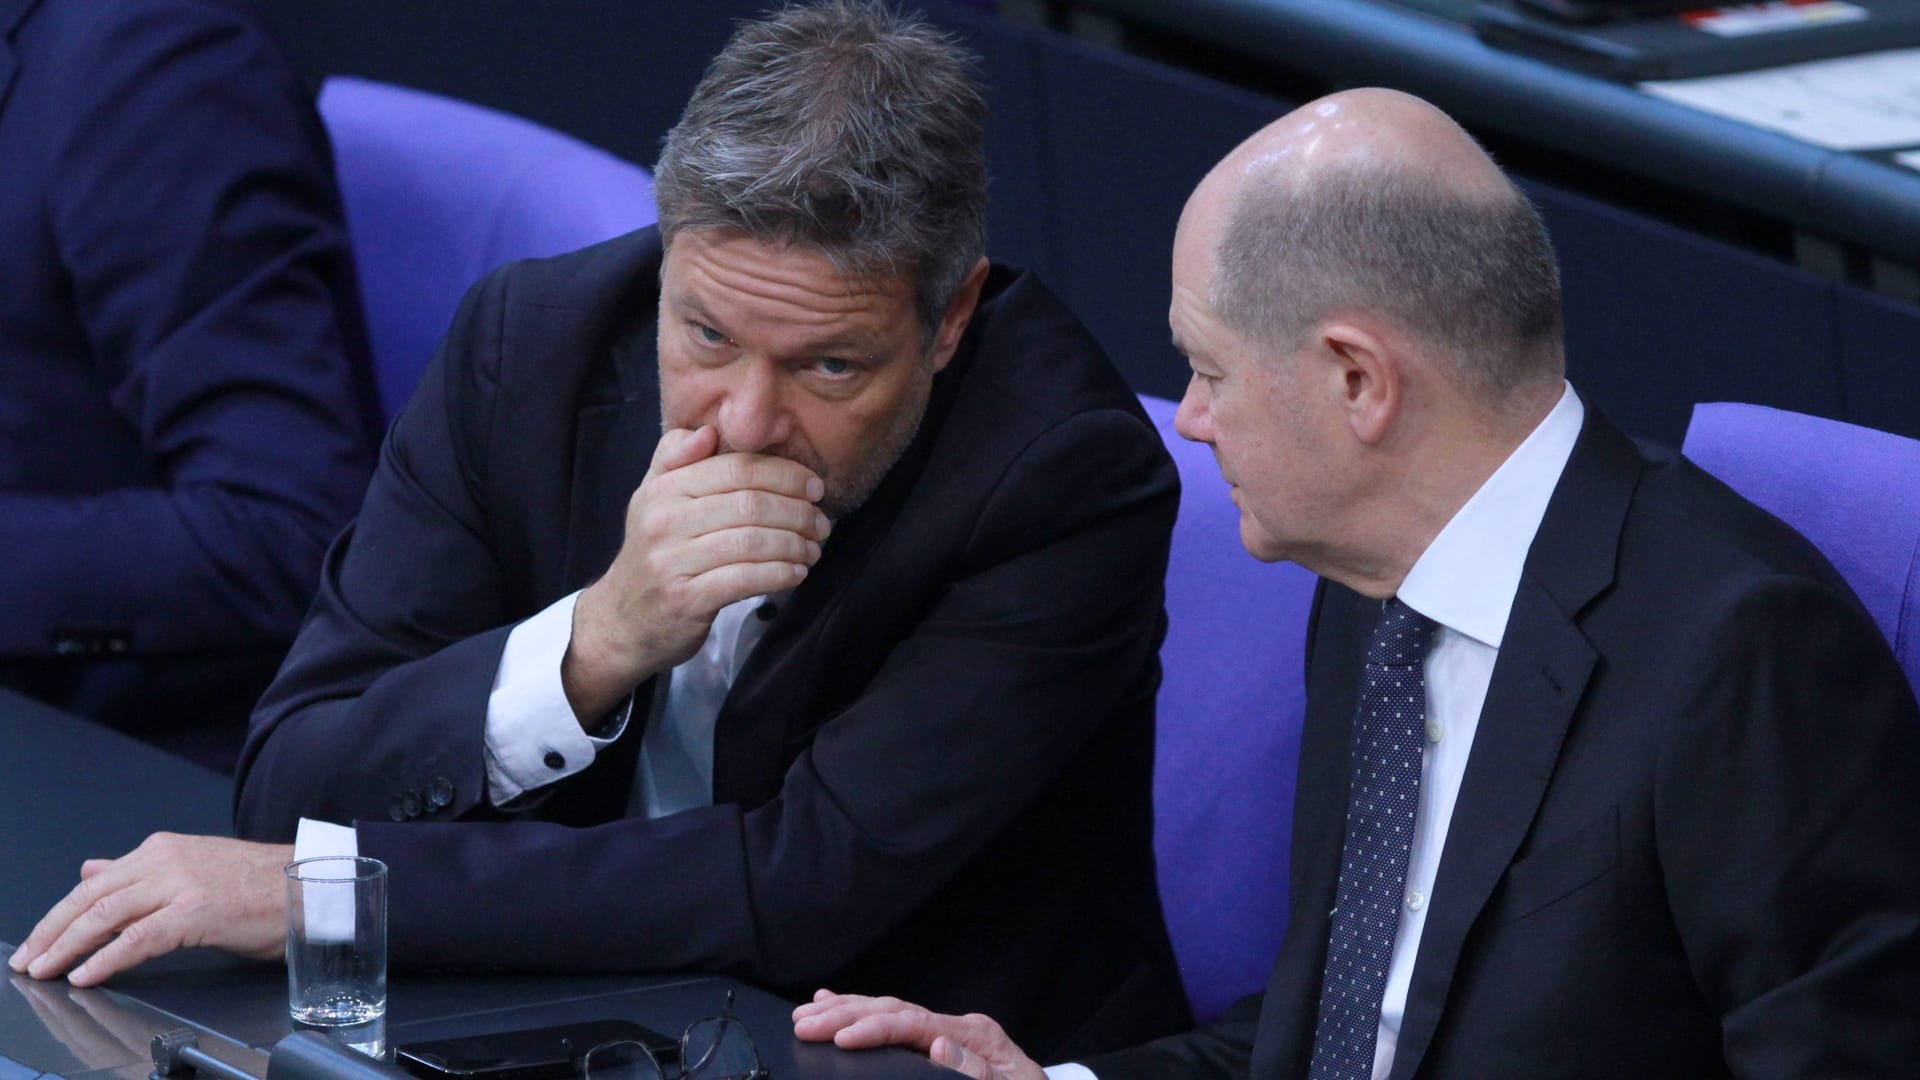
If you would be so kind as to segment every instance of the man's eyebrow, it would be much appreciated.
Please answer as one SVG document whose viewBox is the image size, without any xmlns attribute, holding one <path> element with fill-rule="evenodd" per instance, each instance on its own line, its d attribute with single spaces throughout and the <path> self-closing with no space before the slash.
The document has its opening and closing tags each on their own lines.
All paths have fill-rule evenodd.
<svg viewBox="0 0 1920 1080">
<path fill-rule="evenodd" d="M 831 335 L 805 342 L 798 351 L 808 354 L 841 356 L 846 358 L 872 361 L 882 359 L 880 351 L 868 335 L 855 331 Z"/>
<path fill-rule="evenodd" d="M 686 313 L 696 317 L 701 321 L 710 325 L 715 320 L 698 296 L 689 290 L 681 289 L 675 291 L 672 297 L 673 306 L 682 310 Z"/>
<path fill-rule="evenodd" d="M 888 359 L 870 336 L 856 330 L 827 335 L 804 343 L 795 350 L 797 354 L 811 356 L 832 356 L 875 363 Z M 671 293 L 671 303 L 683 316 L 691 318 L 722 332 L 727 332 L 691 290 L 682 289 Z"/>
</svg>

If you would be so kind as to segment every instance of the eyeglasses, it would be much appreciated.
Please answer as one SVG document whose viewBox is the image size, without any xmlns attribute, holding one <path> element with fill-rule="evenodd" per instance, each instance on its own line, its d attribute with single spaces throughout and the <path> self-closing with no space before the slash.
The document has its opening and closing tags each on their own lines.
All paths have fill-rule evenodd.
<svg viewBox="0 0 1920 1080">
<path fill-rule="evenodd" d="M 585 1080 L 769 1080 L 770 1074 L 761 1065 L 757 1051 L 743 1023 L 731 1015 L 735 994 L 728 990 L 721 1014 L 689 1025 L 679 1041 L 678 1071 L 669 1075 L 651 1046 L 638 1041 L 622 1039 L 600 1044 L 586 1054 L 583 1071 Z M 657 1053 L 671 1053 L 669 1048 L 660 1048 Z"/>
</svg>

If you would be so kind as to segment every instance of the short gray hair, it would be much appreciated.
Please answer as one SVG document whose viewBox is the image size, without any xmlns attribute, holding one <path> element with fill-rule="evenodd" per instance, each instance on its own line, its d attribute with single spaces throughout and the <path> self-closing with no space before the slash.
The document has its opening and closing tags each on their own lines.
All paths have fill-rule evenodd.
<svg viewBox="0 0 1920 1080">
<path fill-rule="evenodd" d="M 871 0 L 833 0 L 813 6 L 791 6 L 740 26 L 709 67 L 663 147 L 654 186 L 664 244 L 684 229 L 738 229 L 767 244 L 797 243 L 817 249 L 844 272 L 910 275 L 924 332 L 930 339 L 952 298 L 985 250 L 984 98 L 973 78 L 974 56 L 947 35 Z"/>
<path fill-rule="evenodd" d="M 1559 273 L 1546 228 L 1529 199 L 1509 181 L 1501 194 L 1466 191 L 1408 163 L 1373 162 L 1329 166 L 1310 179 L 1257 179 L 1243 186 L 1216 251 L 1209 302 L 1224 323 L 1268 345 L 1292 351 L 1318 322 L 1340 308 L 1357 308 L 1381 315 L 1452 357 L 1458 376 L 1501 399 L 1518 386 L 1563 376 L 1564 360 Z"/>
</svg>

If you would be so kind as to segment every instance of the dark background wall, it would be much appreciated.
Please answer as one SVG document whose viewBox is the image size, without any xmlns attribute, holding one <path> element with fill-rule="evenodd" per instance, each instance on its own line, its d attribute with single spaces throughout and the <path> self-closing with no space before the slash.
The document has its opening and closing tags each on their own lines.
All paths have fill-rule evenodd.
<svg viewBox="0 0 1920 1080">
<path fill-rule="evenodd" d="M 934 21 L 961 35 L 981 55 L 990 108 L 990 247 L 996 257 L 1030 266 L 1055 287 L 1087 322 L 1138 390 L 1177 398 L 1186 368 L 1166 343 L 1166 282 L 1172 232 L 1186 194 L 1212 163 L 1252 130 L 1298 103 L 1281 94 L 1260 93 L 946 0 L 914 0 Z M 1797 269 L 1781 259 L 1620 206 L 1605 193 L 1569 191 L 1560 172 L 1556 185 L 1522 177 L 1542 208 L 1560 254 L 1566 286 L 1570 368 L 1584 395 L 1632 432 L 1678 443 L 1693 402 L 1742 399 L 1920 435 L 1920 309 Z M 422 88 L 516 112 L 648 165 L 709 57 L 723 45 L 733 21 L 759 12 L 765 3 L 718 0 L 261 0 L 296 63 L 314 80 L 345 72 Z"/>
</svg>

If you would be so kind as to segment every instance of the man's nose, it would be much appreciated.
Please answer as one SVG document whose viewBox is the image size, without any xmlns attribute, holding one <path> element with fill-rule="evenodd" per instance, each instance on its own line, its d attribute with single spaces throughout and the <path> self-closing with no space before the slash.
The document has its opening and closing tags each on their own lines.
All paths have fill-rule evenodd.
<svg viewBox="0 0 1920 1080">
<path fill-rule="evenodd" d="M 729 388 L 718 413 L 717 424 L 723 445 L 740 452 L 760 452 L 784 443 L 791 434 L 791 419 L 782 401 L 779 374 L 769 364 L 745 364 L 740 379 Z"/>
<path fill-rule="evenodd" d="M 1191 379 L 1177 407 L 1174 422 L 1175 430 L 1181 437 L 1190 441 L 1206 443 L 1211 442 L 1211 426 L 1205 405 L 1200 399 L 1203 393 L 1199 386 L 1199 378 Z"/>
</svg>

